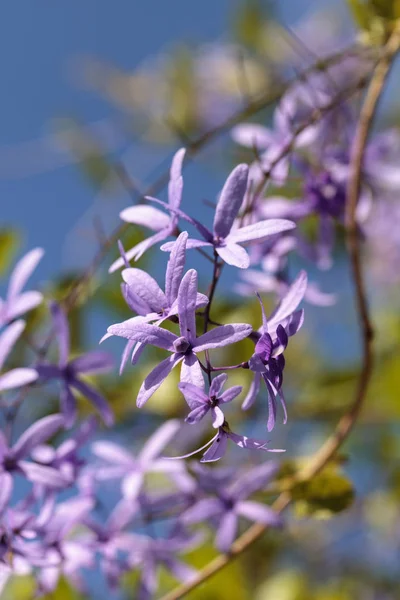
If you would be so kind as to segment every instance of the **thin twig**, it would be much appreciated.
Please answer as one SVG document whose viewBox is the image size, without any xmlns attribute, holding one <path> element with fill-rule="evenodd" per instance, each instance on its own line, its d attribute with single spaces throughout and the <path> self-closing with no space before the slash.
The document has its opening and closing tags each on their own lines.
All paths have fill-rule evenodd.
<svg viewBox="0 0 400 600">
<path fill-rule="evenodd" d="M 361 330 L 363 350 L 361 369 L 353 403 L 348 411 L 340 420 L 334 432 L 317 452 L 308 464 L 299 474 L 299 479 L 309 479 L 319 473 L 332 458 L 349 435 L 357 419 L 365 399 L 372 371 L 373 359 L 372 347 L 373 331 L 369 313 L 361 266 L 360 241 L 357 229 L 356 210 L 361 186 L 363 159 L 367 141 L 378 103 L 393 61 L 400 47 L 400 20 L 385 46 L 385 51 L 374 70 L 361 111 L 351 152 L 351 169 L 347 189 L 346 216 L 346 236 L 352 271 L 357 309 Z M 213 576 L 254 543 L 268 529 L 265 525 L 255 524 L 236 540 L 229 554 L 219 556 L 207 565 L 194 579 L 163 596 L 162 600 L 178 600 Z M 280 514 L 291 502 L 290 492 L 283 492 L 273 504 L 273 509 Z"/>
</svg>

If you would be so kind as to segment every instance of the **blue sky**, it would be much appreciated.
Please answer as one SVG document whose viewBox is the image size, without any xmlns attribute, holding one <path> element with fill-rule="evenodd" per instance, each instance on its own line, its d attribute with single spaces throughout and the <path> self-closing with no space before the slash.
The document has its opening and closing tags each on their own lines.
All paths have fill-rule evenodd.
<svg viewBox="0 0 400 600">
<path fill-rule="evenodd" d="M 184 0 L 134 2 L 130 0 L 91 0 L 66 2 L 59 0 L 33 2 L 17 0 L 0 7 L 0 70 L 2 81 L 2 92 L 0 98 L 0 223 L 17 227 L 23 235 L 25 248 L 41 244 L 47 251 L 42 267 L 42 276 L 50 276 L 61 268 L 85 264 L 94 248 L 86 241 L 92 234 L 90 221 L 82 223 L 82 217 L 95 200 L 95 191 L 75 165 L 52 168 L 60 162 L 57 150 L 42 144 L 52 130 L 55 119 L 68 116 L 79 118 L 81 122 L 91 122 L 110 117 L 112 108 L 101 98 L 77 85 L 73 74 L 84 57 L 95 57 L 126 69 L 134 69 L 143 59 L 180 42 L 205 42 L 227 37 L 237 0 L 222 0 L 197 3 Z M 284 0 L 277 3 L 281 18 L 294 22 L 310 6 L 315 6 L 316 2 Z M 117 222 L 117 209 L 128 202 L 127 198 L 114 198 L 114 203 L 99 200 L 110 228 Z M 152 159 L 155 166 L 169 150 L 153 151 Z M 215 181 L 214 195 L 223 179 Z M 138 156 L 138 171 L 141 164 Z"/>
</svg>

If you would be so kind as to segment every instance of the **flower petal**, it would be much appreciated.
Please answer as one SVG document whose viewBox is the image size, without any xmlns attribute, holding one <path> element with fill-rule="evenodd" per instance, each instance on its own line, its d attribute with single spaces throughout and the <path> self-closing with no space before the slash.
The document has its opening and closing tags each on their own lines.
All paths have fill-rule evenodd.
<svg viewBox="0 0 400 600">
<path fill-rule="evenodd" d="M 183 179 L 181 174 L 184 157 L 186 152 L 185 148 L 180 148 L 175 154 L 172 161 L 170 172 L 170 180 L 168 186 L 168 195 L 169 205 L 174 208 L 178 208 L 180 206 L 182 194 L 183 184 Z"/>
<path fill-rule="evenodd" d="M 91 451 L 98 457 L 110 463 L 124 466 L 128 469 L 132 468 L 134 461 L 133 456 L 122 447 L 112 442 L 100 440 L 95 442 L 91 445 Z"/>
<path fill-rule="evenodd" d="M 218 375 L 213 379 L 211 383 L 209 392 L 209 396 L 219 396 L 220 393 L 222 388 L 226 382 L 228 377 L 226 373 L 221 373 L 223 374 Z"/>
<path fill-rule="evenodd" d="M 272 235 L 293 229 L 296 226 L 294 222 L 284 219 L 269 219 L 257 222 L 232 231 L 229 235 L 229 240 L 235 243 L 249 243 L 255 240 L 261 241 Z"/>
<path fill-rule="evenodd" d="M 114 367 L 114 360 L 110 353 L 96 351 L 92 351 L 84 354 L 71 361 L 69 364 L 76 373 L 100 373 L 107 372 Z"/>
<path fill-rule="evenodd" d="M 191 383 L 200 388 L 204 387 L 204 379 L 200 365 L 197 358 L 192 352 L 191 354 L 185 355 L 181 368 L 181 374 L 180 378 L 181 382 L 187 382 Z"/>
<path fill-rule="evenodd" d="M 112 411 L 106 400 L 102 395 L 89 385 L 82 381 L 77 378 L 72 378 L 71 385 L 75 388 L 95 406 L 100 414 L 103 420 L 106 425 L 111 426 L 114 422 L 114 416 Z"/>
<path fill-rule="evenodd" d="M 228 389 L 220 395 L 218 399 L 219 403 L 226 403 L 230 402 L 240 394 L 242 390 L 242 386 L 232 386 L 232 387 Z"/>
<path fill-rule="evenodd" d="M 279 323 L 291 315 L 296 309 L 302 300 L 307 288 L 307 275 L 305 271 L 301 271 L 294 281 L 277 307 L 268 319 L 268 326 L 271 332 L 273 331 Z"/>
<path fill-rule="evenodd" d="M 252 331 L 251 325 L 240 323 L 219 326 L 198 337 L 193 348 L 194 353 L 204 351 L 202 350 L 217 348 L 232 344 L 244 339 L 249 336 Z"/>
<path fill-rule="evenodd" d="M 11 351 L 14 345 L 21 334 L 25 327 L 25 321 L 19 320 L 14 322 L 5 329 L 0 335 L 0 369 L 2 368 L 7 356 Z"/>
<path fill-rule="evenodd" d="M 43 296 L 40 292 L 36 291 L 28 291 L 11 300 L 8 300 L 7 305 L 7 319 L 11 320 L 31 310 L 40 304 L 43 300 Z"/>
<path fill-rule="evenodd" d="M 140 409 L 145 403 L 154 393 L 158 389 L 174 367 L 183 359 L 183 355 L 179 354 L 173 354 L 164 360 L 151 371 L 144 381 L 139 391 L 136 403 Z"/>
<path fill-rule="evenodd" d="M 131 268 L 122 270 L 122 278 L 132 291 L 136 295 L 150 308 L 150 312 L 161 313 L 163 309 L 167 307 L 168 303 L 164 293 L 161 289 L 156 281 L 146 272 L 140 269 L 134 268 Z"/>
<path fill-rule="evenodd" d="M 195 314 L 197 298 L 197 274 L 196 270 L 192 269 L 186 273 L 181 282 L 179 287 L 178 294 L 179 325 L 181 334 L 184 338 L 193 343 L 196 337 L 196 325 Z"/>
<path fill-rule="evenodd" d="M 18 262 L 15 267 L 10 278 L 7 297 L 8 301 L 16 298 L 19 294 L 39 262 L 43 256 L 44 252 L 43 248 L 35 248 L 29 252 L 22 258 Z"/>
<path fill-rule="evenodd" d="M 55 434 L 65 423 L 64 417 L 61 415 L 49 415 L 37 421 L 26 430 L 12 448 L 12 455 L 14 459 L 18 460 L 29 455 L 32 450 L 38 445 L 42 444 Z"/>
<path fill-rule="evenodd" d="M 138 457 L 141 463 L 149 463 L 159 456 L 164 449 L 176 435 L 179 430 L 181 425 L 179 419 L 170 419 L 160 426 L 147 441 L 144 445 Z"/>
<path fill-rule="evenodd" d="M 150 205 L 141 204 L 125 208 L 119 215 L 122 220 L 126 222 L 147 227 L 148 228 L 153 231 L 159 231 L 169 226 L 170 216 Z"/>
<path fill-rule="evenodd" d="M 279 526 L 282 522 L 282 518 L 274 511 L 269 507 L 253 501 L 243 501 L 236 504 L 236 512 L 241 516 L 255 522 L 270 526 Z"/>
<path fill-rule="evenodd" d="M 60 395 L 60 401 L 61 411 L 65 419 L 65 424 L 66 428 L 72 427 L 76 419 L 77 415 L 77 406 L 75 397 L 72 392 L 68 385 L 63 385 Z"/>
<path fill-rule="evenodd" d="M 227 445 L 228 437 L 226 433 L 221 429 L 217 434 L 214 441 L 208 450 L 205 452 L 200 461 L 201 463 L 208 462 L 213 462 L 218 460 L 225 454 Z"/>
<path fill-rule="evenodd" d="M 226 238 L 230 231 L 234 221 L 240 209 L 247 188 L 248 172 L 249 170 L 247 164 L 240 164 L 234 169 L 228 177 L 221 192 L 217 205 L 213 225 L 214 235 L 218 237 Z"/>
<path fill-rule="evenodd" d="M 64 367 L 67 363 L 70 350 L 70 346 L 69 327 L 67 318 L 61 307 L 55 302 L 51 302 L 50 309 L 57 338 L 59 350 L 59 365 Z"/>
<path fill-rule="evenodd" d="M 261 380 L 261 374 L 255 371 L 254 376 L 247 394 L 243 402 L 242 407 L 243 410 L 247 410 L 253 405 L 256 398 L 259 392 Z"/>
<path fill-rule="evenodd" d="M 38 378 L 38 373 L 36 370 L 28 368 L 17 368 L 9 371 L 1 375 L 0 376 L 0 391 L 3 391 L 23 386 L 33 382 Z"/>
<path fill-rule="evenodd" d="M 186 249 L 186 245 L 188 238 L 188 232 L 182 232 L 174 243 L 167 266 L 165 282 L 165 294 L 169 308 L 177 298 L 178 294 L 179 286 L 181 282 L 185 263 Z"/>
<path fill-rule="evenodd" d="M 150 344 L 169 351 L 174 350 L 173 343 L 177 338 L 177 336 L 170 332 L 155 325 L 145 323 L 139 318 L 136 317 L 120 323 L 108 327 L 108 333 L 147 344 Z"/>
<path fill-rule="evenodd" d="M 247 269 L 250 264 L 250 259 L 248 254 L 246 250 L 241 246 L 235 243 L 228 238 L 227 244 L 224 246 L 217 247 L 216 251 L 221 258 L 228 264 L 235 267 L 242 269 Z"/>
<path fill-rule="evenodd" d="M 132 248 L 126 252 L 125 258 L 129 261 L 133 259 L 137 260 L 149 249 L 153 246 L 157 244 L 167 238 L 172 232 L 172 228 L 169 226 L 137 244 Z M 125 259 L 120 256 L 109 268 L 109 273 L 113 273 L 120 268 L 125 266 Z"/>
<path fill-rule="evenodd" d="M 236 126 L 231 130 L 231 134 L 234 141 L 239 144 L 250 148 L 265 149 L 273 141 L 274 137 L 272 132 L 267 128 L 261 125 L 250 123 L 246 124 L 241 124 Z"/>
<path fill-rule="evenodd" d="M 199 387 L 190 382 L 184 381 L 178 384 L 178 387 L 184 396 L 189 408 L 193 409 L 197 408 L 199 404 L 203 404 L 208 402 L 208 395 L 204 391 L 204 379 L 203 382 L 203 388 Z"/>
<path fill-rule="evenodd" d="M 234 511 L 229 511 L 221 518 L 215 541 L 215 545 L 221 552 L 226 553 L 228 552 L 236 536 L 237 529 L 238 525 L 238 518 Z"/>
<path fill-rule="evenodd" d="M 217 498 L 204 498 L 199 500 L 191 507 L 186 510 L 182 515 L 182 522 L 186 524 L 193 524 L 200 523 L 204 521 L 208 521 L 211 517 L 218 516 L 222 512 L 223 508 L 221 501 Z"/>
<path fill-rule="evenodd" d="M 13 479 L 11 474 L 5 471 L 0 474 L 0 518 L 5 508 L 8 506 L 11 495 L 13 487 Z"/>
</svg>

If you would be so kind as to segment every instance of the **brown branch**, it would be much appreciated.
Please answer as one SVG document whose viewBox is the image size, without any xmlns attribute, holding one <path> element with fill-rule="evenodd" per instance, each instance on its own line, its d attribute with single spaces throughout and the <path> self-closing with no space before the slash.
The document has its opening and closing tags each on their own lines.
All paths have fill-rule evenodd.
<svg viewBox="0 0 400 600">
<path fill-rule="evenodd" d="M 373 359 L 372 347 L 373 331 L 369 313 L 361 267 L 360 242 L 357 228 L 356 211 L 361 184 L 364 153 L 377 106 L 393 61 L 400 47 L 400 20 L 392 33 L 385 47 L 385 51 L 375 67 L 362 107 L 351 152 L 351 169 L 347 189 L 346 216 L 346 237 L 352 271 L 357 309 L 361 330 L 363 351 L 361 369 L 353 403 L 348 411 L 340 420 L 334 432 L 316 453 L 305 468 L 299 474 L 299 479 L 309 479 L 319 473 L 332 458 L 349 435 L 357 419 L 365 399 L 372 371 Z M 253 544 L 268 529 L 265 525 L 255 524 L 236 540 L 229 554 L 219 556 L 207 565 L 195 578 L 165 595 L 161 600 L 178 600 L 213 576 Z M 280 514 L 291 502 L 290 492 L 283 492 L 271 506 Z"/>
</svg>

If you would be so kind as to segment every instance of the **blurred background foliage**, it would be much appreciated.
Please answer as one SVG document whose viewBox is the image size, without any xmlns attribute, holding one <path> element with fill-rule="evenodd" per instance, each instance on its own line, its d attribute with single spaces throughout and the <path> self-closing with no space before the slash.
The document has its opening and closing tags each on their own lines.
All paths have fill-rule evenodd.
<svg viewBox="0 0 400 600">
<path fill-rule="evenodd" d="M 111 231 L 106 215 L 112 210 L 115 225 L 118 210 L 143 190 L 143 183 L 135 177 L 141 151 L 164 157 L 167 166 L 172 147 L 189 144 L 247 105 L 248 101 L 275 89 L 306 66 L 349 43 L 352 33 L 365 44 L 381 43 L 400 11 L 398 0 L 348 0 L 347 9 L 344 2 L 308 3 L 303 17 L 292 23 L 289 2 L 283 15 L 274 1 L 251 0 L 232 3 L 226 16 L 226 28 L 221 39 L 205 43 L 175 43 L 163 53 L 147 58 L 133 70 L 100 57 L 81 56 L 74 78 L 86 92 L 100 96 L 113 108 L 113 133 L 82 125 L 80 118 L 55 115 L 50 127 L 58 148 L 79 170 L 83 184 L 102 196 L 102 206 L 89 213 L 90 236 L 74 239 L 73 244 L 97 248 Z M 399 289 L 396 282 L 387 281 L 383 291 L 372 270 L 367 276 L 377 334 L 377 360 L 368 399 L 357 427 L 339 458 L 310 483 L 294 486 L 294 501 L 284 530 L 266 534 L 252 549 L 202 587 L 188 595 L 195 600 L 394 600 L 400 597 L 400 351 Z M 338 294 L 338 303 L 330 308 L 307 307 L 305 327 L 289 346 L 285 376 L 286 393 L 289 400 L 289 424 L 274 431 L 272 445 L 287 448 L 276 489 L 271 489 L 271 498 L 289 482 L 296 469 L 321 443 L 351 401 L 359 366 L 359 346 L 346 256 L 341 246 L 332 272 L 312 275 Z M 179 374 L 175 371 L 139 414 L 135 406 L 137 391 L 144 377 L 164 352 L 149 348 L 137 368 L 127 368 L 120 378 L 115 374 L 100 377 L 95 385 L 106 394 L 117 415 L 117 438 L 132 448 L 165 417 L 185 417 L 185 405 L 176 388 Z M 120 292 L 118 275 L 107 276 L 100 270 L 80 293 L 78 302 L 69 313 L 73 354 L 96 346 L 107 324 L 130 317 Z M 253 158 L 223 135 L 194 162 L 202 165 L 183 201 L 195 211 L 205 211 L 202 184 L 205 164 L 216 180 L 211 202 L 234 161 Z M 213 320 L 245 321 L 259 327 L 259 304 L 231 294 L 234 273 L 227 269 L 212 312 Z M 3 278 L 21 251 L 24 234 L 18 222 L 0 226 L 0 273 Z M 249 413 L 240 413 L 238 404 L 227 411 L 231 426 L 256 437 L 265 436 L 266 407 L 261 399 Z M 30 313 L 25 337 L 16 351 L 30 356 L 50 327 L 46 305 Z M 82 259 L 43 286 L 47 297 L 62 300 L 90 262 Z M 56 391 L 48 386 L 47 395 L 33 398 L 25 410 L 28 421 L 56 407 Z M 233 364 L 249 358 L 252 343 L 245 341 L 233 349 L 228 347 L 220 353 L 220 364 Z M 4 599 L 31 599 L 33 587 L 29 579 L 18 579 L 7 590 Z M 165 257 L 151 251 L 136 264 L 162 275 Z M 119 168 L 121 157 L 114 151 L 120 137 L 133 143 L 122 162 L 129 173 L 129 190 Z M 189 555 L 189 561 L 200 568 L 216 553 L 210 543 Z M 399 107 L 395 93 L 387 101 L 384 123 L 399 123 Z M 62 582 L 52 599 L 79 599 L 79 595 Z M 127 249 L 143 238 L 143 232 L 129 228 L 122 238 Z M 230 382 L 248 387 L 250 375 L 245 372 L 232 372 Z M 134 599 L 134 579 L 128 578 L 121 596 Z M 273 106 L 256 115 L 256 122 L 269 122 Z M 199 267 L 203 290 L 210 276 L 207 264 Z M 123 345 L 119 339 L 106 343 L 118 357 Z M 93 580 L 96 598 L 112 597 Z M 118 253 L 115 244 L 103 264 L 109 265 Z M 169 589 L 174 582 L 163 572 L 162 589 Z M 150 183 L 165 169 L 159 168 L 145 176 Z M 294 197 L 300 188 L 293 182 L 286 194 Z M 82 399 L 81 415 L 91 413 L 91 407 Z M 153 18 L 168 18 L 166 8 Z M 290 269 L 312 268 L 295 262 Z M 42 231 L 42 244 L 46 248 L 46 232 Z M 266 304 L 272 309 L 272 298 L 265 297 Z"/>
</svg>

